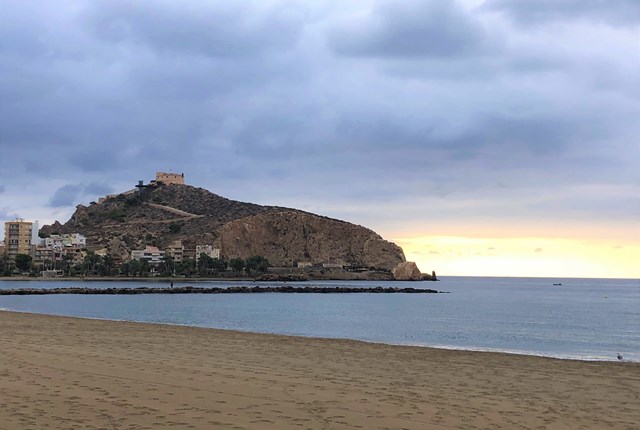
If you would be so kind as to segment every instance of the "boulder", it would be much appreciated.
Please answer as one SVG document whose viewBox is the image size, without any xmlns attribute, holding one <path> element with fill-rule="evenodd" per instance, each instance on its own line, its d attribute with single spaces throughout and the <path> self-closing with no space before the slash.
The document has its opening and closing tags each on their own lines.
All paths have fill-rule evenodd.
<svg viewBox="0 0 640 430">
<path fill-rule="evenodd" d="M 423 279 L 423 276 L 421 272 L 418 268 L 415 262 L 401 262 L 394 267 L 392 271 L 393 276 L 395 280 L 404 281 L 419 281 Z"/>
</svg>

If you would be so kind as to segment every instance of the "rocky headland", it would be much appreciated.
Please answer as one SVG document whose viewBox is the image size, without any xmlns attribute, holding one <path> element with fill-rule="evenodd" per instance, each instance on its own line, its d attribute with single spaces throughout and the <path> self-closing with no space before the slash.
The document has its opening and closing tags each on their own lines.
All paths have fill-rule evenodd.
<svg viewBox="0 0 640 430">
<path fill-rule="evenodd" d="M 123 261 L 128 261 L 131 251 L 149 245 L 163 249 L 176 240 L 181 240 L 185 247 L 193 247 L 197 244 L 210 244 L 221 250 L 221 257 L 246 259 L 252 256 L 264 256 L 272 266 L 283 268 L 297 268 L 300 262 L 305 264 L 304 277 L 311 279 L 343 279 L 414 280 L 431 279 L 431 275 L 422 275 L 414 263 L 407 263 L 402 249 L 366 227 L 291 208 L 258 205 L 228 199 L 201 188 L 180 184 L 157 185 L 110 196 L 86 206 L 79 204 L 68 222 L 42 226 L 40 231 L 42 235 L 78 232 L 87 237 L 87 247 L 91 250 L 103 250 Z"/>
</svg>

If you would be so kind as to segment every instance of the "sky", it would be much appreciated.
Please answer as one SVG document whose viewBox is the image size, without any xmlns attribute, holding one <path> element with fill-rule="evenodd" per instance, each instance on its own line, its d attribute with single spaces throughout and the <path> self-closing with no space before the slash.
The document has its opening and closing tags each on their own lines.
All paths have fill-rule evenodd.
<svg viewBox="0 0 640 430">
<path fill-rule="evenodd" d="M 640 3 L 636 0 L 343 0 L 149 1 L 107 0 L 1 0 L 0 15 L 0 222 L 19 217 L 44 223 L 68 220 L 78 203 L 87 204 L 105 194 L 128 190 L 139 180 L 151 180 L 157 171 L 184 172 L 188 183 L 236 200 L 298 208 L 366 226 L 403 247 L 408 260 L 416 261 L 422 271 L 446 275 L 640 278 Z"/>
</svg>

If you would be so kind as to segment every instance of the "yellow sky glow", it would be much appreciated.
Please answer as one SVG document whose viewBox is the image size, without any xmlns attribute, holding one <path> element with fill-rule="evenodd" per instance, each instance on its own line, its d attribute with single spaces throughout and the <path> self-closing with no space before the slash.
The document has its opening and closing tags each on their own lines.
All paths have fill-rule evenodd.
<svg viewBox="0 0 640 430">
<path fill-rule="evenodd" d="M 640 278 L 640 244 L 636 241 L 625 242 L 593 239 L 587 239 L 531 237 L 508 237 L 486 238 L 455 236 L 414 236 L 394 239 L 394 241 L 403 248 L 408 261 L 415 261 L 423 272 L 435 271 L 440 276 L 452 275 L 467 276 L 529 276 L 554 277 Z"/>
</svg>

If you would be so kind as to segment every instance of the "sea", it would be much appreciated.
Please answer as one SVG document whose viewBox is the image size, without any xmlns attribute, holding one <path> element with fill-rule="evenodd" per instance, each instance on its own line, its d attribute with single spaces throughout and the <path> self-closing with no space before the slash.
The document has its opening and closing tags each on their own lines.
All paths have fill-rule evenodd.
<svg viewBox="0 0 640 430">
<path fill-rule="evenodd" d="M 477 277 L 443 277 L 439 282 L 331 281 L 291 282 L 285 284 L 294 286 L 403 287 L 438 289 L 446 294 L 306 294 L 284 293 L 202 295 L 196 294 L 0 296 L 0 309 L 31 313 L 202 327 L 321 338 L 342 338 L 389 344 L 422 346 L 462 350 L 493 351 L 579 360 L 616 361 L 619 353 L 625 361 L 640 362 L 640 279 L 585 279 Z M 167 287 L 168 282 L 142 281 L 111 282 L 93 281 L 22 281 L 2 280 L 0 289 L 75 287 L 91 288 L 144 287 Z M 174 286 L 214 287 L 267 285 L 249 281 L 197 281 L 179 278 Z"/>
</svg>

